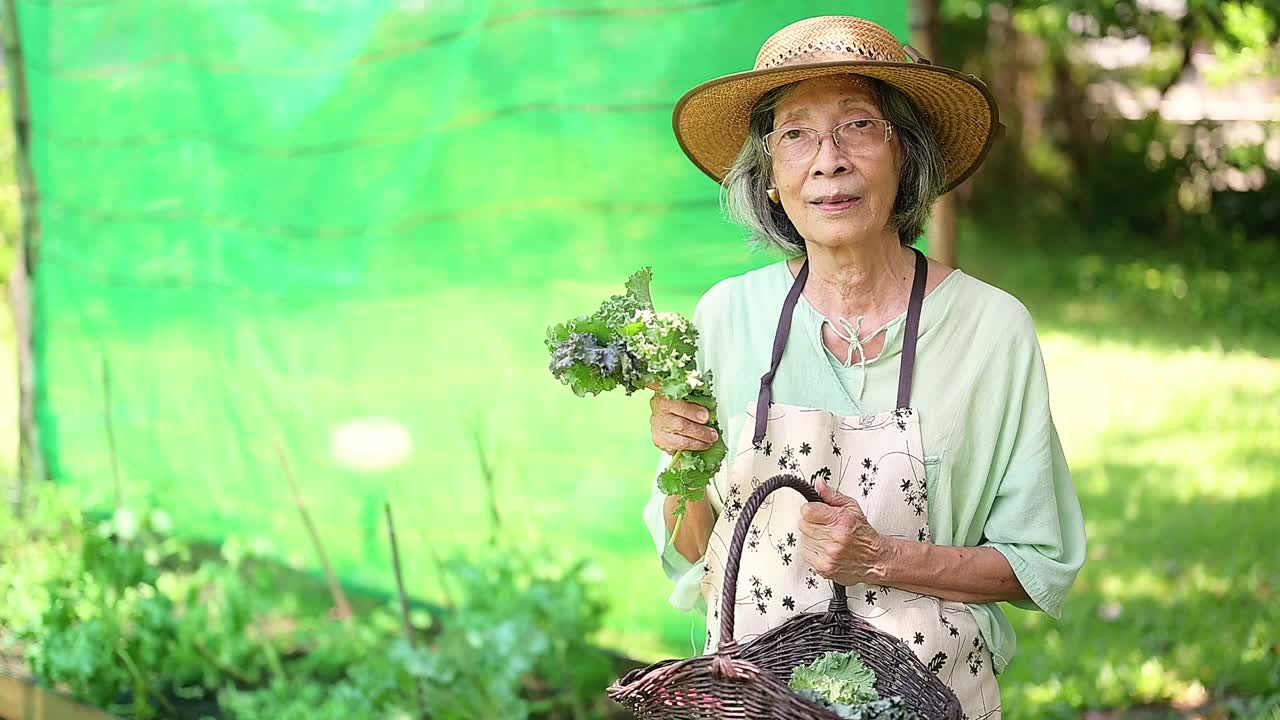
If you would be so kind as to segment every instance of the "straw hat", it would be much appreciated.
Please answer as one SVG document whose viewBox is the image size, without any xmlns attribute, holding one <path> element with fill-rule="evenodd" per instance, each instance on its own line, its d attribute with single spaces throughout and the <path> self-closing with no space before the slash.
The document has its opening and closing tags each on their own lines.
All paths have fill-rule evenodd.
<svg viewBox="0 0 1280 720">
<path fill-rule="evenodd" d="M 763 44 L 752 70 L 716 78 L 692 89 L 677 102 L 673 117 L 674 131 L 685 154 L 701 169 L 718 182 L 722 181 L 748 137 L 750 110 L 765 93 L 780 86 L 815 77 L 850 73 L 883 80 L 911 98 L 939 137 L 946 171 L 945 191 L 952 189 L 977 169 L 1001 127 L 995 100 L 983 82 L 973 75 L 933 65 L 912 48 L 902 45 L 887 28 L 858 17 L 824 16 L 803 20 L 784 27 Z"/>
</svg>

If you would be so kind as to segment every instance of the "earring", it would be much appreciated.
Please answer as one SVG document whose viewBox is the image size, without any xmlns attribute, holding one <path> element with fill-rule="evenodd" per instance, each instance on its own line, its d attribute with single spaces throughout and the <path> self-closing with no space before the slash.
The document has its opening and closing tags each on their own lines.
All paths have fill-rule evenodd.
<svg viewBox="0 0 1280 720">
<path fill-rule="evenodd" d="M 770 201 L 776 204 L 780 202 L 780 196 L 778 191 L 776 187 L 771 187 L 767 189 L 767 195 Z"/>
</svg>

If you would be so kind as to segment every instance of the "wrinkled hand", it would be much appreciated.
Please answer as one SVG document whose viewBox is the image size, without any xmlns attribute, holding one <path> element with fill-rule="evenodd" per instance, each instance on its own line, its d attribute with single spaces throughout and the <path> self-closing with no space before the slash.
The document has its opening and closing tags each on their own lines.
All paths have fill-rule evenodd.
<svg viewBox="0 0 1280 720">
<path fill-rule="evenodd" d="M 654 445 L 671 455 L 682 450 L 702 451 L 710 448 L 719 436 L 708 424 L 709 416 L 707 409 L 695 403 L 671 399 L 661 395 L 661 387 L 655 383 L 648 387 L 656 391 L 651 401 L 651 426 Z"/>
<path fill-rule="evenodd" d="M 876 583 L 883 575 L 883 563 L 889 544 L 888 539 L 871 526 L 858 503 L 819 480 L 815 488 L 826 503 L 810 502 L 802 506 L 799 530 L 802 535 L 801 556 L 820 576 L 847 586 L 863 583 Z"/>
</svg>

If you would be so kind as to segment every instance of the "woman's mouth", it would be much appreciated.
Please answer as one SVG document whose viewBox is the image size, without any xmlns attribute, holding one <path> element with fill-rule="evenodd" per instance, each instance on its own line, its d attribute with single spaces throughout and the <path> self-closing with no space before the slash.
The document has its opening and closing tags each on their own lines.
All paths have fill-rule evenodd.
<svg viewBox="0 0 1280 720">
<path fill-rule="evenodd" d="M 812 205 L 821 211 L 826 212 L 841 212 L 849 209 L 853 207 L 861 201 L 860 197 L 848 195 L 835 195 L 821 198 L 810 202 Z"/>
</svg>

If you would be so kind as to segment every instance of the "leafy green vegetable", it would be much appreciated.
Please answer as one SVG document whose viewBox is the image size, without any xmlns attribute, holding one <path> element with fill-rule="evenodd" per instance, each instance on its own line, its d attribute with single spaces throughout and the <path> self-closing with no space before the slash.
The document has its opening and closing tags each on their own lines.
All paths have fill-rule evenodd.
<svg viewBox="0 0 1280 720">
<path fill-rule="evenodd" d="M 378 663 L 376 659 L 370 658 L 353 668 L 350 674 L 335 682 L 315 678 L 274 680 L 267 688 L 254 691 L 241 691 L 232 686 L 225 687 L 218 695 L 220 707 L 234 720 L 269 718 L 273 720 L 347 720 L 352 717 L 382 720 L 404 720 L 415 717 L 408 690 L 400 688 L 394 683 L 397 678 L 389 661 Z M 375 666 L 383 673 L 371 671 Z"/>
<path fill-rule="evenodd" d="M 585 708 L 604 699 L 604 690 L 615 676 L 606 656 L 591 646 L 591 640 L 602 626 L 606 609 L 595 568 L 584 561 L 558 556 L 546 549 L 532 551 L 516 546 L 469 559 L 457 554 L 442 561 L 453 595 L 464 610 L 447 620 L 437 650 L 452 666 L 468 668 L 465 675 L 483 677 L 487 687 L 493 687 L 492 679 L 526 663 L 525 655 L 531 655 L 533 675 L 560 692 L 540 702 L 541 710 L 560 710 L 564 716 L 586 717 Z M 449 642 L 454 632 L 473 638 L 484 637 L 490 659 L 477 661 L 474 647 Z M 465 681 L 451 683 L 447 693 L 437 687 L 432 716 L 445 717 L 441 709 L 445 697 L 458 695 Z M 515 717 L 509 713 L 475 712 L 457 717 Z M 510 637 L 519 638 L 518 647 L 502 649 Z"/>
<path fill-rule="evenodd" d="M 299 614 L 298 597 L 281 590 L 277 568 L 256 559 L 241 543 L 229 538 L 218 555 L 194 563 L 194 550 L 166 534 L 170 524 L 163 513 L 122 511 L 103 523 L 86 517 L 73 506 L 48 506 L 11 522 L 0 506 L 0 592 L 29 599 L 29 603 L 0 603 L 0 649 L 18 646 L 39 684 L 61 688 L 116 715 L 140 720 L 186 717 L 212 710 L 228 720 L 373 718 L 403 720 L 424 715 L 439 720 L 546 717 L 579 719 L 604 716 L 606 686 L 616 675 L 610 656 L 592 644 L 607 612 L 596 568 L 546 548 L 500 547 L 478 556 L 441 558 L 442 577 L 457 605 L 438 622 L 415 618 L 417 648 L 406 642 L 398 604 L 361 608 L 352 623 Z"/>
<path fill-rule="evenodd" d="M 25 543 L 13 546 L 18 537 L 8 538 L 0 549 L 0 566 L 17 572 L 8 578 L 0 572 L 0 586 L 33 597 L 42 605 L 38 615 L 25 608 L 13 615 L 0 608 L 0 636 L 9 634 L 21 644 L 33 674 L 42 684 L 67 687 L 76 697 L 134 718 L 172 717 L 171 698 L 204 698 L 229 681 L 256 683 L 265 679 L 267 668 L 278 664 L 276 652 L 254 627 L 270 607 L 281 607 L 282 598 L 271 579 L 243 574 L 235 561 L 208 560 L 192 568 L 190 548 L 166 534 L 172 524 L 162 511 L 138 512 L 123 508 L 101 523 L 68 508 L 64 520 L 55 526 L 26 528 Z M 27 553 L 36 548 L 59 563 L 54 567 L 9 566 L 3 560 L 19 546 Z"/>
<path fill-rule="evenodd" d="M 875 687 L 875 676 L 873 671 L 865 665 L 856 653 L 826 652 L 808 665 L 795 667 L 789 685 L 796 690 L 814 689 L 827 701 L 834 704 L 855 705 L 880 699 Z"/>
<path fill-rule="evenodd" d="M 698 404 L 709 409 L 709 426 L 719 432 L 712 373 L 697 370 L 696 361 L 698 332 L 691 321 L 676 313 L 655 311 L 650 290 L 652 271 L 647 267 L 633 274 L 625 284 L 625 294 L 609 297 L 593 314 L 550 327 L 545 344 L 551 354 L 550 370 L 554 376 L 579 396 L 594 395 L 621 387 L 628 394 L 657 385 L 664 396 Z M 719 437 L 707 451 L 678 451 L 667 469 L 658 477 L 658 486 L 664 494 L 678 498 L 675 538 L 689 502 L 703 499 L 707 483 L 719 470 L 728 448 Z"/>
<path fill-rule="evenodd" d="M 57 574 L 46 577 L 43 589 L 49 602 L 38 621 L 14 628 L 18 637 L 25 645 L 27 659 L 36 678 L 48 685 L 66 684 L 76 696 L 108 708 L 127 696 L 135 718 L 157 717 L 161 709 L 167 710 L 165 692 L 170 688 L 160 677 L 176 678 L 184 667 L 172 657 L 172 638 L 179 620 L 173 600 L 156 588 L 160 565 L 171 557 L 176 549 L 161 533 L 168 520 L 161 512 L 136 514 L 123 508 L 105 522 L 95 523 L 83 517 L 78 519 L 78 555 Z"/>
<path fill-rule="evenodd" d="M 622 328 L 632 323 L 639 312 L 653 309 L 648 287 L 652 274 L 650 269 L 646 268 L 631 276 L 626 284 L 626 292 L 622 295 L 610 296 L 592 315 L 579 317 L 549 328 L 546 347 L 552 352 L 551 372 L 580 396 L 607 391 L 622 384 L 629 394 L 643 388 L 642 384 L 624 382 L 620 365 L 625 359 L 635 363 L 636 359 L 623 357 L 627 352 L 621 333 Z M 575 372 L 575 368 L 590 371 L 580 376 Z M 628 380 L 639 380 L 628 376 Z"/>
<path fill-rule="evenodd" d="M 898 696 L 857 704 L 843 704 L 830 702 L 815 689 L 804 689 L 796 691 L 800 696 L 825 708 L 844 720 L 919 720 L 919 714 L 906 706 L 902 697 Z"/>
</svg>

